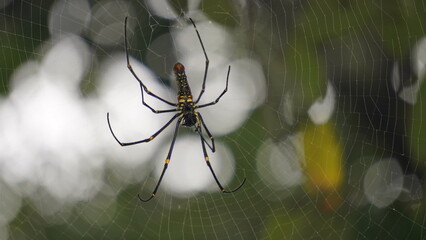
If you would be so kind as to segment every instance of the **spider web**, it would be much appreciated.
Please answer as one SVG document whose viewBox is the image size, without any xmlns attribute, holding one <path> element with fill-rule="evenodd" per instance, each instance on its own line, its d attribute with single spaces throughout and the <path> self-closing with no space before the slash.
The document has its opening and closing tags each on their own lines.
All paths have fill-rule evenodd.
<svg viewBox="0 0 426 240">
<path fill-rule="evenodd" d="M 426 7 L 423 1 L 310 1 L 265 0 L 261 1 L 122 1 L 114 0 L 92 1 L 80 0 L 22 1 L 0 0 L 0 74 L 1 78 L 0 123 L 0 239 L 424 239 L 426 234 L 424 184 L 426 134 L 424 124 L 424 81 L 426 70 Z M 229 90 L 217 104 L 199 110 L 216 142 L 216 153 L 208 152 L 211 163 L 222 185 L 230 191 L 247 178 L 245 185 L 233 194 L 221 194 L 203 158 L 200 139 L 191 129 L 180 128 L 169 167 L 156 196 L 149 203 L 141 203 L 136 196 L 149 197 L 159 177 L 173 136 L 174 122 L 152 142 L 121 148 L 109 133 L 106 116 L 109 111 L 112 128 L 121 141 L 134 141 L 149 137 L 166 123 L 174 114 L 155 114 L 141 104 L 139 85 L 127 69 L 124 47 L 124 17 L 129 16 L 127 30 L 131 65 L 149 90 L 170 101 L 176 101 L 176 88 L 172 72 L 173 65 L 178 61 L 184 64 L 195 99 L 200 92 L 205 64 L 205 58 L 193 26 L 186 18 L 191 17 L 196 24 L 210 60 L 206 90 L 199 104 L 211 102 L 224 90 L 227 71 L 230 65 Z M 145 94 L 146 102 L 155 109 L 170 109 L 167 105 Z"/>
</svg>

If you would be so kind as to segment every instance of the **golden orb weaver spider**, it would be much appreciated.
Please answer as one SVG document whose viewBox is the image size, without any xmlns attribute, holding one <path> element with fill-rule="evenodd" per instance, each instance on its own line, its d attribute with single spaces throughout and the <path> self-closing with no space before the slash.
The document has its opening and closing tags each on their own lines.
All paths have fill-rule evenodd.
<svg viewBox="0 0 426 240">
<path fill-rule="evenodd" d="M 209 60 L 199 33 L 193 20 L 189 18 L 195 30 L 201 45 L 205 58 L 205 68 L 202 86 L 200 93 L 195 103 L 186 77 L 184 65 L 178 62 L 174 65 L 173 70 L 175 74 L 178 89 L 177 96 L 178 103 L 174 103 L 164 99 L 148 90 L 142 81 L 134 71 L 130 63 L 129 58 L 127 38 L 127 16 L 124 23 L 125 38 L 125 47 L 127 67 L 139 84 L 141 91 L 142 104 L 156 114 L 172 112 L 177 112 L 167 123 L 151 136 L 145 139 L 131 142 L 121 142 L 114 133 L 111 126 L 108 111 L 107 116 L 107 120 L 110 131 L 116 141 L 122 146 L 128 146 L 152 141 L 158 135 L 176 119 L 177 120 L 172 140 L 164 165 L 161 175 L 154 189 L 149 198 L 145 199 L 141 198 L 139 193 L 138 197 L 141 202 L 147 202 L 155 196 L 167 169 L 172 153 L 178 132 L 179 126 L 190 127 L 194 127 L 194 131 L 197 132 L 200 138 L 205 161 L 213 176 L 219 188 L 222 193 L 232 193 L 238 190 L 245 184 L 246 177 L 238 187 L 230 191 L 225 190 L 219 181 L 210 163 L 205 144 L 210 148 L 212 152 L 215 152 L 215 147 L 214 138 L 208 129 L 201 115 L 196 109 L 215 105 L 228 90 L 228 83 L 231 66 L 229 65 L 226 80 L 226 86 L 222 93 L 213 101 L 205 104 L 197 105 L 201 98 L 205 90 L 205 86 L 209 64 Z M 144 92 L 149 95 L 176 108 L 165 110 L 157 110 L 153 108 L 144 101 Z M 203 127 L 211 142 L 211 146 L 204 137 L 202 131 Z"/>
</svg>

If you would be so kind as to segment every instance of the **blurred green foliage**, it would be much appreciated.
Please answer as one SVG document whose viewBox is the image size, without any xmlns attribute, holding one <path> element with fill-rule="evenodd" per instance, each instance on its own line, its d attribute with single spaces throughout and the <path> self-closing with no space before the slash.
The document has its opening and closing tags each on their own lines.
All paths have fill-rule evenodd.
<svg viewBox="0 0 426 240">
<path fill-rule="evenodd" d="M 398 99 L 389 87 L 391 67 L 395 61 L 409 66 L 411 51 L 418 40 L 425 36 L 426 12 L 423 0 L 361 1 L 338 0 L 296 1 L 277 0 L 269 1 L 247 1 L 244 8 L 232 1 L 202 0 L 199 7 L 211 20 L 227 26 L 236 33 L 236 41 L 250 48 L 247 52 L 263 64 L 267 76 L 268 103 L 256 110 L 241 129 L 222 139 L 233 148 L 240 170 L 244 168 L 248 179 L 243 191 L 227 196 L 216 194 L 203 194 L 187 200 L 171 199 L 169 195 L 157 200 L 161 203 L 169 204 L 170 209 L 154 201 L 147 204 L 138 203 L 135 195 L 140 189 L 139 184 L 122 190 L 117 199 L 101 210 L 97 221 L 87 220 L 80 210 L 92 206 L 90 202 L 80 204 L 65 217 L 58 216 L 59 222 L 49 222 L 39 215 L 30 202 L 26 202 L 19 215 L 9 227 L 11 239 L 240 239 L 421 239 L 425 234 L 425 199 L 420 200 L 419 207 L 399 202 L 386 209 L 378 209 L 369 205 L 351 206 L 347 198 L 351 192 L 344 185 L 334 193 L 342 204 L 330 209 L 322 207 L 329 196 L 323 192 L 307 193 L 299 190 L 287 199 L 273 201 L 257 190 L 266 188 L 257 177 L 255 166 L 256 148 L 269 136 L 278 141 L 298 127 L 286 125 L 280 118 L 283 92 L 291 90 L 299 126 L 307 126 L 306 108 L 325 93 L 327 81 L 335 83 L 339 97 L 336 116 L 330 126 L 339 133 L 344 152 L 340 163 L 347 173 L 352 175 L 350 164 L 359 161 L 359 156 L 373 154 L 381 157 L 396 156 L 404 165 L 404 169 L 421 177 L 426 167 L 426 131 L 425 86 L 421 87 L 417 104 L 412 107 Z M 14 69 L 27 60 L 39 57 L 37 48 L 49 38 L 47 22 L 50 7 L 55 1 L 15 1 L 0 12 L 0 91 L 5 96 L 8 92 L 9 81 Z M 151 16 L 142 11 L 137 19 L 140 28 L 134 34 L 134 48 L 149 46 L 149 40 L 140 37 L 151 33 L 154 38 L 162 32 L 152 31 Z M 184 13 L 189 4 L 182 0 L 170 0 L 173 6 Z M 133 1 L 135 8 L 141 11 L 142 1 Z M 159 24 L 169 24 L 165 19 L 159 19 Z M 239 171 L 235 182 L 245 174 Z M 101 222 L 105 218 L 112 218 L 108 223 Z M 236 30 L 242 26 L 248 27 L 243 31 Z"/>
</svg>

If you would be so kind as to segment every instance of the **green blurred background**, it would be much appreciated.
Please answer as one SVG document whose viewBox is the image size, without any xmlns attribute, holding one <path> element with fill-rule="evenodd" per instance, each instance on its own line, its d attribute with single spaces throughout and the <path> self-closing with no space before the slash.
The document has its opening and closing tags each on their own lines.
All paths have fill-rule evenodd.
<svg viewBox="0 0 426 240">
<path fill-rule="evenodd" d="M 289 1 L 285 0 L 253 1 L 174 0 L 165 2 L 180 20 L 187 15 L 196 19 L 200 16 L 226 29 L 232 37 L 232 58 L 252 58 L 262 66 L 267 99 L 258 107 L 253 109 L 238 129 L 217 138 L 231 149 L 236 161 L 235 176 L 230 185 L 236 185 L 246 176 L 247 182 L 242 189 L 231 195 L 209 192 L 181 198 L 163 193 L 148 203 L 138 202 L 136 195 L 143 189 L 147 195 L 152 186 L 144 179 L 126 185 L 117 180 L 114 168 L 109 165 L 96 172 L 109 190 L 96 192 L 86 198 L 73 201 L 64 197 L 65 205 L 52 206 L 52 211 L 47 215 L 43 190 L 25 182 L 5 180 L 10 173 L 6 165 L 14 165 L 14 155 L 0 155 L 0 207 L 1 239 L 424 239 L 426 234 L 424 171 L 426 166 L 425 88 L 422 83 L 425 78 L 426 68 L 426 4 L 420 0 L 371 1 L 323 0 Z M 8 98 L 12 98 L 17 68 L 31 61 L 42 61 L 51 40 L 58 36 L 49 26 L 53 6 L 63 1 L 24 1 L 0 1 L 0 87 L 3 110 Z M 133 24 L 130 54 L 143 62 L 147 61 L 151 43 L 162 34 L 182 30 L 173 18 L 162 17 L 147 1 L 83 1 L 93 11 L 115 2 L 131 7 L 116 10 L 124 15 L 129 14 Z M 101 17 L 87 17 L 87 23 L 77 35 L 86 43 L 92 54 L 78 89 L 81 99 L 88 99 L 97 95 L 101 62 L 116 58 L 113 53 L 123 51 L 123 18 L 111 10 L 107 10 L 117 22 L 117 26 L 111 25 L 113 36 L 121 36 L 107 44 L 95 40 L 105 32 L 91 33 L 95 25 L 106 26 Z M 157 79 L 165 86 L 170 86 L 168 52 L 175 51 L 176 44 L 171 44 L 159 54 L 160 62 L 147 65 L 162 77 Z M 319 123 L 307 112 L 315 102 L 322 103 L 324 108 L 319 110 L 328 119 Z M 333 86 L 332 104 L 320 100 L 330 95 L 326 86 Z M 8 147 L 11 138 L 2 137 L 0 144 Z M 34 117 L 17 114 L 16 121 Z M 29 151 L 24 140 L 18 151 Z M 291 156 L 298 161 L 281 166 Z M 102 131 L 109 133 L 102 114 Z M 301 174 L 287 181 L 292 170 Z M 11 126 L 2 121 L 2 134 Z M 56 30 L 66 29 L 66 25 L 58 24 Z M 101 159 L 115 158 L 98 153 Z"/>
</svg>

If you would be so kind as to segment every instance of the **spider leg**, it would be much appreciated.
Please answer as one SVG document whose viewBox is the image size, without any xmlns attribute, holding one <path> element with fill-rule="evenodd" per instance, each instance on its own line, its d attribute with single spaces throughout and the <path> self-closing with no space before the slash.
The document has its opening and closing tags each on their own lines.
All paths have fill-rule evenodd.
<svg viewBox="0 0 426 240">
<path fill-rule="evenodd" d="M 222 193 L 232 193 L 240 189 L 244 184 L 246 180 L 246 178 L 244 178 L 244 179 L 240 185 L 236 188 L 230 191 L 225 190 L 219 181 L 210 163 L 208 155 L 206 150 L 205 143 L 203 140 L 202 132 L 201 131 L 201 127 L 200 130 L 198 133 L 200 135 L 202 147 L 203 153 L 206 163 L 210 170 L 219 188 Z"/>
<path fill-rule="evenodd" d="M 199 119 L 201 123 L 201 124 L 204 128 L 205 129 L 208 136 L 211 141 L 211 145 L 206 141 L 204 137 L 202 138 L 203 140 L 211 150 L 213 152 L 215 152 L 215 144 L 213 135 L 211 134 L 206 125 L 200 113 L 197 113 Z M 198 127 L 201 128 L 201 126 Z"/>
<path fill-rule="evenodd" d="M 208 70 L 209 64 L 209 60 L 206 52 L 205 49 L 204 45 L 201 38 L 196 26 L 194 22 L 190 17 L 189 19 L 193 25 L 196 32 L 198 38 L 200 42 L 203 52 L 205 56 L 205 69 L 204 74 L 202 87 L 199 95 L 196 101 L 195 100 L 195 104 L 197 104 L 201 98 L 201 97 L 205 91 L 205 86 Z"/>
<path fill-rule="evenodd" d="M 153 198 L 156 194 L 159 187 L 166 171 L 169 163 L 170 163 L 170 160 L 174 146 L 178 131 L 179 126 L 182 118 L 179 118 L 176 124 L 174 135 L 169 150 L 168 154 L 166 158 L 162 172 L 158 181 L 155 187 L 154 191 L 153 191 L 148 199 L 142 199 L 138 193 L 138 196 L 139 200 L 143 202 L 147 202 Z"/>
<path fill-rule="evenodd" d="M 167 123 L 151 136 L 148 138 L 141 140 L 130 142 L 128 142 L 124 143 L 119 140 L 114 133 L 111 126 L 109 116 L 109 111 L 107 114 L 107 120 L 110 131 L 116 141 L 122 146 L 126 146 L 133 145 L 146 142 L 150 142 L 152 140 L 158 135 L 166 128 L 170 125 L 171 122 L 177 118 L 180 114 L 180 113 L 175 114 Z"/>
<path fill-rule="evenodd" d="M 127 63 L 127 67 L 134 77 L 138 82 L 140 86 L 142 98 L 142 104 L 150 109 L 152 112 L 157 113 L 165 112 L 165 110 L 156 110 L 149 105 L 144 101 L 144 91 L 149 95 L 150 95 L 158 99 L 163 102 L 172 106 L 177 106 L 177 104 L 164 99 L 148 90 L 141 80 L 134 71 L 131 64 L 130 64 L 128 48 L 127 33 L 127 21 L 128 17 L 126 17 L 125 20 L 124 31 L 125 29 L 125 50 Z"/>
<path fill-rule="evenodd" d="M 202 139 L 203 141 L 209 148 L 209 150 L 210 148 L 212 152 L 215 152 L 215 146 L 214 145 L 210 145 L 209 141 L 208 143 L 207 141 L 204 137 L 204 135 Z M 200 131 L 198 130 L 197 129 L 199 129 L 201 128 L 201 126 L 198 126 L 197 128 L 196 131 Z"/>
<path fill-rule="evenodd" d="M 221 93 L 217 99 L 209 103 L 204 104 L 196 106 L 196 108 L 201 108 L 209 106 L 214 105 L 218 102 L 219 102 L 220 98 L 227 92 L 228 88 L 229 74 L 230 74 L 231 66 L 229 66 L 228 69 L 226 81 L 226 86 L 222 93 Z"/>
</svg>

